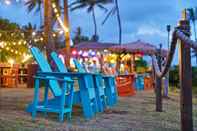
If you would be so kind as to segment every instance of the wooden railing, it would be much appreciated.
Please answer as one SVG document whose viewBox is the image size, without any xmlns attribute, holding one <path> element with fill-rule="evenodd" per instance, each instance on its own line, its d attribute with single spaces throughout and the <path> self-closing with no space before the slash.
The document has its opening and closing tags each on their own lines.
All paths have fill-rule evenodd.
<svg viewBox="0 0 197 131">
<path fill-rule="evenodd" d="M 165 62 L 165 66 L 164 66 L 161 71 L 161 58 L 157 60 L 155 56 L 153 54 L 152 59 L 153 67 L 155 75 L 155 80 L 156 100 L 156 111 L 162 112 L 162 84 L 161 86 L 162 81 L 162 77 L 164 77 L 169 71 L 175 52 L 177 44 L 179 44 L 179 67 L 180 87 L 180 102 L 181 122 L 181 130 L 184 131 L 193 131 L 193 127 L 192 108 L 192 76 L 191 55 L 191 48 L 197 52 L 197 42 L 191 40 L 190 37 L 190 24 L 189 20 L 186 19 L 187 15 L 186 10 L 184 10 L 182 20 L 179 21 L 179 26 L 175 28 L 175 29 L 172 35 L 172 39 L 170 49 L 168 53 L 167 59 Z"/>
</svg>

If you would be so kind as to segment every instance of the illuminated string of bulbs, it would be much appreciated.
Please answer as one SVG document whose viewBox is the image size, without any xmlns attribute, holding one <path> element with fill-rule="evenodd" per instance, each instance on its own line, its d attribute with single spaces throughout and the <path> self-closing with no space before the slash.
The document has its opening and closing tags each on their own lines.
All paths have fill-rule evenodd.
<svg viewBox="0 0 197 131">
<path fill-rule="evenodd" d="M 9 47 L 10 45 L 14 46 L 19 45 L 25 45 L 28 43 L 25 41 L 13 42 L 7 43 L 2 41 L 1 43 L 0 41 L 0 48 L 1 50 L 5 49 L 3 50 L 8 51 L 17 55 L 22 55 L 22 53 L 17 50 L 13 49 L 14 48 Z"/>
<path fill-rule="evenodd" d="M 69 31 L 68 27 L 65 26 L 63 21 L 61 20 L 60 13 L 58 11 L 57 6 L 54 0 L 53 0 L 52 5 L 53 10 L 57 19 L 57 20 L 62 28 L 63 28 L 64 33 L 68 33 Z"/>
</svg>

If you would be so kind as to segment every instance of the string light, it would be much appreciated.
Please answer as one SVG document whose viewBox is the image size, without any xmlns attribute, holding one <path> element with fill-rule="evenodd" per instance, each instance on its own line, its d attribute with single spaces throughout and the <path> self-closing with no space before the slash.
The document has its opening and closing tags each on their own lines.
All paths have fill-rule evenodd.
<svg viewBox="0 0 197 131">
<path fill-rule="evenodd" d="M 35 36 L 36 34 L 36 32 L 32 32 L 32 36 Z"/>
<path fill-rule="evenodd" d="M 40 39 L 40 41 L 43 41 L 44 40 L 42 36 Z"/>
<path fill-rule="evenodd" d="M 18 45 L 21 45 L 22 44 L 20 40 L 18 43 Z"/>
<path fill-rule="evenodd" d="M 63 21 L 61 20 L 60 15 L 57 8 L 55 1 L 53 1 L 52 6 L 54 12 L 56 17 L 57 17 L 57 21 L 58 21 L 60 25 L 63 29 L 64 32 L 67 33 L 69 32 L 69 29 L 65 26 Z"/>
<path fill-rule="evenodd" d="M 12 65 L 11 66 L 16 62 L 12 59 L 10 59 L 9 58 L 8 63 Z"/>
<path fill-rule="evenodd" d="M 9 0 L 4 0 L 4 2 L 6 5 L 10 5 L 11 3 L 11 1 Z"/>
<path fill-rule="evenodd" d="M 7 47 L 6 46 L 6 50 L 9 50 L 11 48 Z"/>
<path fill-rule="evenodd" d="M 53 33 L 53 37 L 56 37 L 56 35 L 57 34 Z"/>
</svg>

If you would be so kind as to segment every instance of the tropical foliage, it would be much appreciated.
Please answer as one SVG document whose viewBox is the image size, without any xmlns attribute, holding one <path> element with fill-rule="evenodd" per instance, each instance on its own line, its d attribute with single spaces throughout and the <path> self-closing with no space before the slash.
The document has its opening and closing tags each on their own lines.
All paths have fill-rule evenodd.
<svg viewBox="0 0 197 131">
<path fill-rule="evenodd" d="M 111 15 L 115 15 L 116 13 L 117 17 L 118 24 L 119 34 L 119 41 L 118 41 L 120 45 L 122 42 L 122 28 L 121 21 L 120 12 L 118 0 L 114 0 L 115 2 L 114 7 L 109 11 L 104 20 L 102 23 L 102 24 L 106 24 L 105 23 L 109 18 Z"/>
<path fill-rule="evenodd" d="M 179 83 L 179 67 L 177 66 L 175 66 L 171 68 L 169 75 L 169 80 L 170 86 L 178 88 L 180 88 Z M 192 67 L 192 84 L 193 88 L 196 92 L 197 94 L 197 74 L 196 76 L 197 72 L 197 67 Z"/>
<path fill-rule="evenodd" d="M 195 23 L 197 18 L 195 18 L 195 14 L 197 17 L 197 13 L 196 15 L 195 12 L 193 8 L 189 8 L 188 10 L 190 15 L 190 19 L 193 25 L 193 28 L 195 41 L 197 41 L 196 27 L 196 23 Z M 197 52 L 195 51 L 193 51 L 193 55 L 192 56 L 196 58 L 196 65 L 197 63 Z"/>
<path fill-rule="evenodd" d="M 106 13 L 107 9 L 103 6 L 106 4 L 108 4 L 112 2 L 112 0 L 77 0 L 75 1 L 69 5 L 71 10 L 72 11 L 85 8 L 86 10 L 87 8 L 87 12 L 92 14 L 92 17 L 94 25 L 94 35 L 92 36 L 92 40 L 94 41 L 98 41 L 99 37 L 98 36 L 97 26 L 96 17 L 95 11 L 96 7 L 100 8 L 100 9 L 105 11 Z"/>
<path fill-rule="evenodd" d="M 22 61 L 22 56 L 27 54 L 28 50 L 27 45 L 27 43 L 24 32 L 23 31 L 18 24 L 14 23 L 11 23 L 9 20 L 5 19 L 0 19 L 0 60 L 1 62 L 5 62 L 12 58 L 13 59 L 16 61 Z"/>
<path fill-rule="evenodd" d="M 74 45 L 75 44 L 81 43 L 79 42 L 89 41 L 89 38 L 88 37 L 83 35 L 82 32 L 81 26 L 80 28 L 79 26 L 76 30 L 75 35 L 73 38 Z"/>
</svg>

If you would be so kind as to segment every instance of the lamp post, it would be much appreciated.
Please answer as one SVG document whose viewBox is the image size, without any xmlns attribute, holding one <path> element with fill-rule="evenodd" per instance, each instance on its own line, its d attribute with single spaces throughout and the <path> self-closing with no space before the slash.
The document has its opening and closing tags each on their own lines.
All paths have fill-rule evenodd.
<svg viewBox="0 0 197 131">
<path fill-rule="evenodd" d="M 171 27 L 172 26 L 168 25 L 166 27 L 168 34 L 168 49 L 169 51 L 170 40 L 169 36 L 170 36 Z"/>
</svg>

